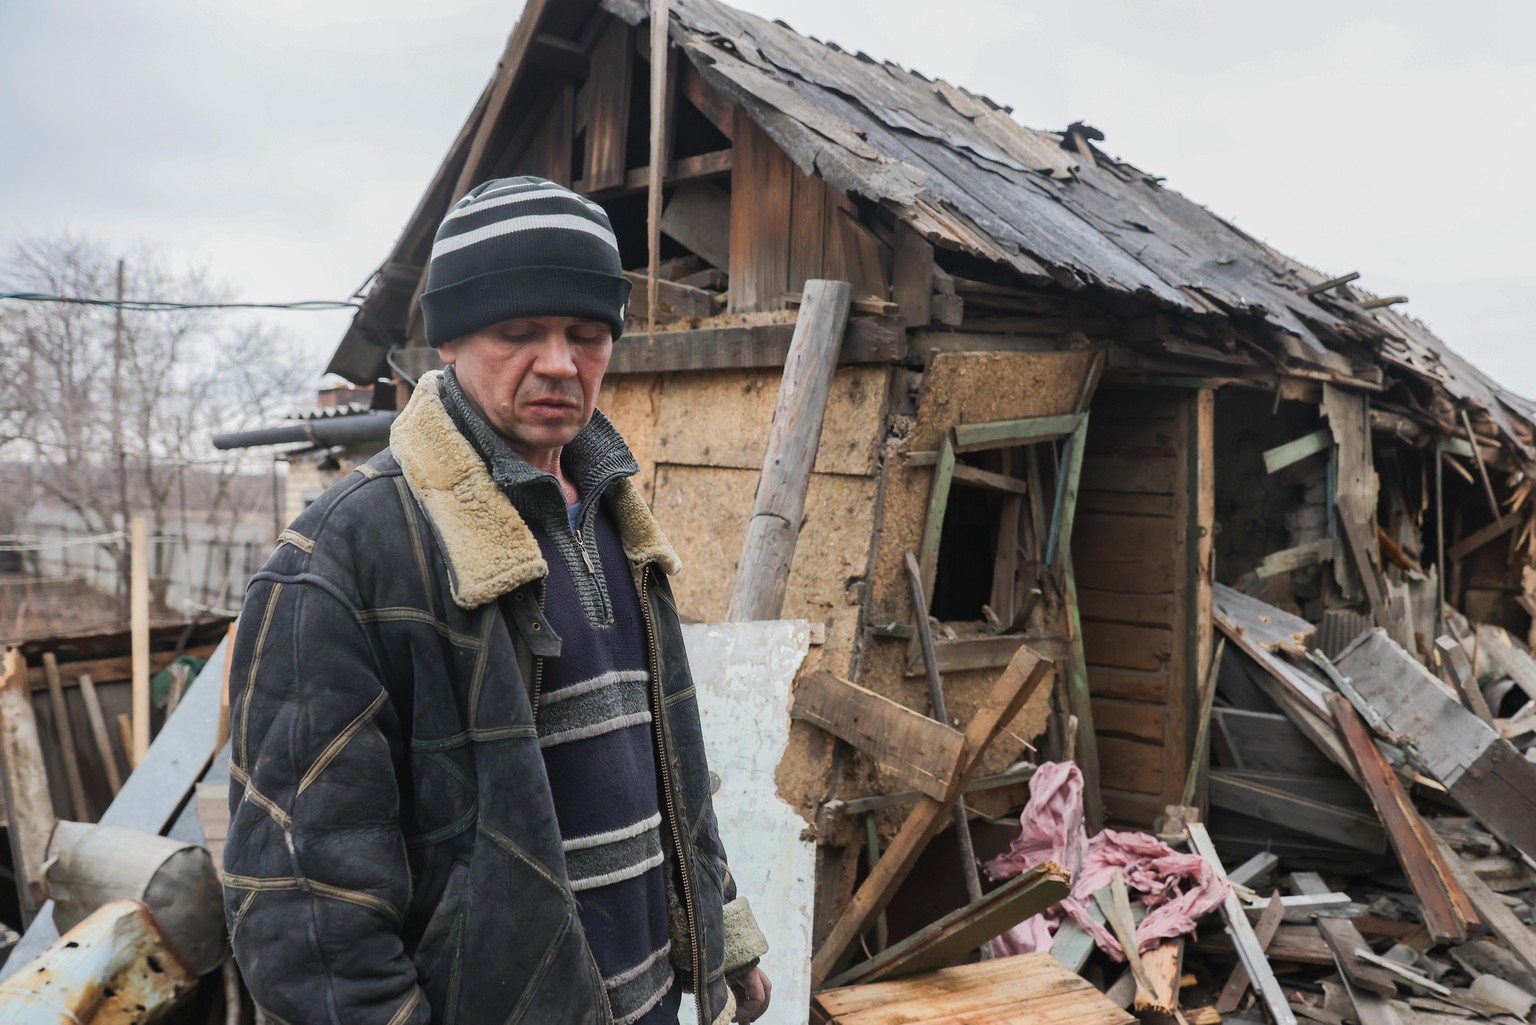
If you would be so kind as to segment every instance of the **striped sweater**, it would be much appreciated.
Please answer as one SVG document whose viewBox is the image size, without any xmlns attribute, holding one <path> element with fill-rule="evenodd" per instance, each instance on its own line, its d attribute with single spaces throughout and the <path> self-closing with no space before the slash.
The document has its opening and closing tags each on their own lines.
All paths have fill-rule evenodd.
<svg viewBox="0 0 1536 1025">
<path fill-rule="evenodd" d="M 573 537 L 552 539 L 558 520 L 531 524 L 550 568 L 545 593 L 544 611 L 562 640 L 560 656 L 542 660 L 536 721 L 564 847 L 568 876 L 580 905 L 580 918 L 609 995 L 616 1025 L 675 1025 L 680 997 L 670 959 L 660 802 L 645 626 L 617 531 L 600 501 L 582 503 L 572 532 L 586 557 L 575 561 L 561 556 Z M 582 574 L 606 578 L 606 587 L 592 587 L 596 580 L 578 580 Z M 593 590 L 603 592 L 594 609 Z"/>
</svg>

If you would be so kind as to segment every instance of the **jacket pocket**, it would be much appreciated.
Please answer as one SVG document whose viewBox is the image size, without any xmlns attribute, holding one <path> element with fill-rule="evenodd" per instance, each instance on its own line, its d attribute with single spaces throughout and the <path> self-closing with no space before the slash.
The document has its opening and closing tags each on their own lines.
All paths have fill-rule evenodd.
<svg viewBox="0 0 1536 1025">
<path fill-rule="evenodd" d="M 469 873 L 468 860 L 458 859 L 451 866 L 442 895 L 430 918 L 412 957 L 420 982 L 430 997 L 442 994 L 450 984 L 454 958 L 462 933 L 462 918 L 465 910 Z"/>
</svg>

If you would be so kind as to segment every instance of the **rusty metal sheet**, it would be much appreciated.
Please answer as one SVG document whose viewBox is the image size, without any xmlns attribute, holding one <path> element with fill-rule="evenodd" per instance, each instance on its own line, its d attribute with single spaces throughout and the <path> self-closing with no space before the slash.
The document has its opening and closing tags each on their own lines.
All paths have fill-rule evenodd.
<svg viewBox="0 0 1536 1025">
<path fill-rule="evenodd" d="M 163 1019 L 194 987 L 197 979 L 171 946 L 154 917 L 143 903 L 129 900 L 109 901 L 0 985 L 0 1020 L 10 1025 L 144 1025 Z"/>
</svg>

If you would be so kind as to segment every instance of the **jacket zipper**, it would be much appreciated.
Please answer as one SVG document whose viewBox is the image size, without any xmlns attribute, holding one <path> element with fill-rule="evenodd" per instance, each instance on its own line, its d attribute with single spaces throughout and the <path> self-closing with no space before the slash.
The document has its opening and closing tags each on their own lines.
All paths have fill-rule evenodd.
<svg viewBox="0 0 1536 1025">
<path fill-rule="evenodd" d="M 589 943 L 584 946 L 598 984 L 598 1003 L 605 1025 L 613 1025 L 614 1020 L 611 1005 L 601 972 Z M 532 720 L 536 725 L 545 661 L 544 656 L 535 656 L 533 662 L 533 684 L 531 692 L 531 706 Z M 544 610 L 547 580 L 540 580 L 537 603 L 541 616 Z"/>
<path fill-rule="evenodd" d="M 648 565 L 640 568 L 640 598 L 648 642 L 654 711 L 654 723 L 666 811 L 670 820 L 682 880 L 685 916 L 692 956 L 695 1003 L 699 1025 L 706 1025 L 707 983 L 702 968 L 701 944 L 696 925 L 696 917 L 691 882 L 682 834 L 684 826 L 677 815 L 672 786 L 663 719 L 663 698 L 658 643 L 648 588 L 650 572 Z"/>
</svg>

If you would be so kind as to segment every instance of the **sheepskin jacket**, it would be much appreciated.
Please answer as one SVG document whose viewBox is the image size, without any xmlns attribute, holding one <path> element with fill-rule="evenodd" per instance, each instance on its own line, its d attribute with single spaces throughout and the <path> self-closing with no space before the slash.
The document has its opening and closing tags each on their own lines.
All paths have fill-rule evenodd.
<svg viewBox="0 0 1536 1025">
<path fill-rule="evenodd" d="M 536 657 L 558 655 L 561 641 L 540 607 L 547 567 L 534 536 L 443 406 L 439 374 L 426 374 L 392 429 L 390 448 L 339 482 L 295 520 L 250 586 L 231 665 L 231 817 L 224 862 L 225 910 L 235 955 L 256 1003 L 277 1023 L 515 1025 L 587 1025 L 611 1019 L 604 988 L 581 927 L 530 702 L 529 669 Z M 695 694 L 667 576 L 679 570 L 678 558 L 628 477 L 610 483 L 602 497 L 619 529 L 646 622 L 673 932 L 672 956 L 681 984 L 696 994 L 700 1025 L 726 1025 L 735 1012 L 726 976 L 763 955 L 767 945 L 731 878 L 716 827 Z"/>
</svg>

